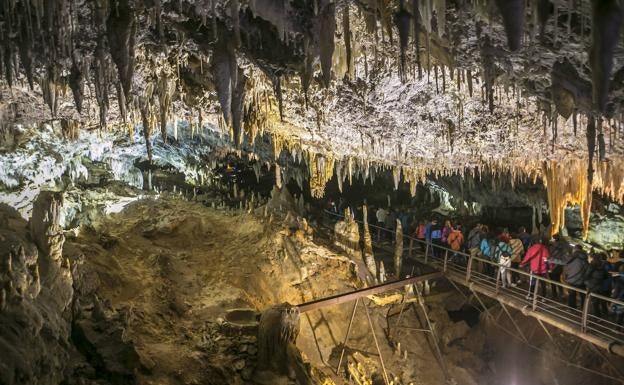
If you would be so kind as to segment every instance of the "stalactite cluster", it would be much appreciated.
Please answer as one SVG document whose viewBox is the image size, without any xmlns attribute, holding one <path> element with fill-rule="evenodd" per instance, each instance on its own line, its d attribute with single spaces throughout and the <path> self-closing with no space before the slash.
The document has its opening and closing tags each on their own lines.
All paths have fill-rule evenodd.
<svg viewBox="0 0 624 385">
<path fill-rule="evenodd" d="M 620 34 L 624 8 L 619 0 L 583 2 L 503 1 L 449 2 L 445 0 L 384 0 L 295 2 L 212 0 L 198 4 L 185 0 L 160 0 L 147 3 L 128 0 L 96 0 L 89 2 L 7 0 L 0 5 L 0 74 L 9 89 L 22 82 L 39 91 L 52 117 L 62 115 L 68 138 L 76 136 L 77 127 L 95 119 L 102 129 L 120 123 L 132 133 L 135 125 L 142 125 L 149 160 L 157 125 L 163 142 L 168 140 L 168 128 L 173 123 L 176 138 L 178 119 L 187 120 L 194 134 L 213 118 L 215 104 L 221 108 L 217 124 L 230 135 L 233 146 L 254 145 L 259 134 L 268 133 L 273 140 L 276 161 L 283 148 L 307 166 L 309 184 L 315 196 L 322 196 L 327 181 L 335 174 L 340 188 L 355 177 L 373 182 L 376 169 L 392 168 L 396 186 L 402 181 L 409 184 L 412 192 L 430 176 L 488 172 L 509 172 L 520 178 L 543 178 L 549 190 L 549 203 L 555 216 L 568 204 L 590 205 L 592 189 L 622 200 L 617 136 L 622 130 L 622 72 L 622 60 L 613 56 L 622 49 Z M 506 147 L 490 159 L 468 140 L 498 142 L 487 130 L 508 116 L 506 136 L 532 130 L 550 142 L 552 154 L 538 153 L 537 159 L 522 163 L 522 156 Z M 586 165 L 576 165 L 573 179 L 564 178 L 559 168 L 567 164 L 564 139 L 572 118 L 575 137 L 579 126 L 584 130 L 586 153 L 576 157 Z M 398 135 L 403 129 L 440 132 L 433 142 L 421 145 L 436 150 L 421 155 Z M 547 57 L 559 57 L 545 79 L 525 70 Z M 386 113 L 396 106 L 428 105 L 429 111 L 406 110 L 402 117 Z M 364 111 L 355 119 L 332 112 L 347 104 L 349 111 Z M 354 127 L 361 135 L 336 138 L 342 126 Z M 543 133 L 539 132 L 528 114 L 541 116 Z M 589 60 L 569 48 L 581 46 L 590 51 Z M 73 98 L 75 112 L 59 111 Z M 480 94 L 489 115 L 475 106 Z M 461 164 L 445 164 L 443 160 L 455 155 Z M 556 159 L 558 164 L 541 165 L 542 158 Z M 379 129 L 359 129 L 358 125 L 378 125 Z M 403 85 L 392 84 L 396 72 Z M 388 100 L 399 100 L 395 105 L 382 104 Z"/>
</svg>

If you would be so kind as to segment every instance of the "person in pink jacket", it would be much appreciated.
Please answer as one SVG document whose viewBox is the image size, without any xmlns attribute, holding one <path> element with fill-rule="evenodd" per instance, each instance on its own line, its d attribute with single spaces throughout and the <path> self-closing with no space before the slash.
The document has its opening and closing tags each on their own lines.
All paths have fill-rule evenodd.
<svg viewBox="0 0 624 385">
<path fill-rule="evenodd" d="M 549 270 L 547 259 L 551 256 L 547 244 L 547 240 L 538 240 L 528 249 L 523 260 L 520 265 L 521 268 L 529 265 L 530 271 L 533 275 L 546 278 Z M 529 293 L 527 298 L 531 297 L 534 293 L 535 283 L 536 285 L 536 280 L 533 276 L 531 279 Z M 541 284 L 541 295 L 546 298 L 546 284 Z"/>
</svg>

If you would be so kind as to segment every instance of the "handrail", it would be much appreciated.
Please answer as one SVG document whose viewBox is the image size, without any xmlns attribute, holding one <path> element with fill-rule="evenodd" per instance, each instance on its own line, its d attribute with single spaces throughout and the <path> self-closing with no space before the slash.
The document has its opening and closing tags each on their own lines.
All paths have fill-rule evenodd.
<svg viewBox="0 0 624 385">
<path fill-rule="evenodd" d="M 403 235 L 405 239 L 425 245 L 424 263 L 438 265 L 446 274 L 450 269 L 455 273 L 465 274 L 466 283 L 472 282 L 492 287 L 497 294 L 501 289 L 501 270 L 515 273 L 531 281 L 535 281 L 534 287 L 528 290 L 520 287 L 508 288 L 503 289 L 509 294 L 515 296 L 527 294 L 528 305 L 534 312 L 539 311 L 550 313 L 578 326 L 583 334 L 598 334 L 612 338 L 618 342 L 624 344 L 624 335 L 617 326 L 618 325 L 607 319 L 598 317 L 590 312 L 592 301 L 598 300 L 624 307 L 624 301 L 605 296 L 546 278 L 484 258 L 475 256 L 426 241 L 421 240 L 408 235 Z M 580 294 L 580 309 L 570 307 L 565 304 L 539 295 L 540 290 L 547 290 L 541 285 L 549 285 L 575 292 L 578 298 Z M 473 265 L 477 261 L 485 266 L 489 266 L 489 270 L 495 272 L 496 276 L 474 270 Z M 369 228 L 379 229 L 395 235 L 395 231 L 384 227 L 368 224 Z M 451 256 L 463 256 L 467 261 L 465 265 L 456 262 Z M 325 209 L 325 213 L 344 220 L 344 216 Z M 362 224 L 363 221 L 351 219 L 355 222 Z M 434 250 L 440 250 L 438 258 Z"/>
</svg>

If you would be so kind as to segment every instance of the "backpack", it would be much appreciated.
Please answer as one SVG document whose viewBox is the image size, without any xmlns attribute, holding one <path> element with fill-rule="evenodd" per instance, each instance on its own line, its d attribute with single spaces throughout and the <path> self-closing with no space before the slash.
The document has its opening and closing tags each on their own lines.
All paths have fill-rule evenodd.
<svg viewBox="0 0 624 385">
<path fill-rule="evenodd" d="M 510 248 L 511 249 L 509 245 L 503 242 L 499 242 L 497 246 L 496 247 L 494 254 L 494 259 L 495 261 L 500 263 L 503 259 L 507 259 L 511 258 L 512 254 L 512 252 L 510 252 Z"/>
</svg>

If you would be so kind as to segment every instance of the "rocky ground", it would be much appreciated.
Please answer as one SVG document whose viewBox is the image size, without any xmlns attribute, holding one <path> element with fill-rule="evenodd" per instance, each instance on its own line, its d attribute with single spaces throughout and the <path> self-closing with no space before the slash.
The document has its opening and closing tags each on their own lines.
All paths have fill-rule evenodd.
<svg viewBox="0 0 624 385">
<path fill-rule="evenodd" d="M 214 209 L 170 195 L 148 198 L 132 203 L 119 213 L 104 217 L 68 234 L 66 242 L 52 243 L 50 230 L 33 232 L 16 212 L 3 208 L 2 238 L 12 256 L 4 255 L 2 325 L 0 341 L 10 354 L 1 359 L 3 384 L 35 383 L 50 384 L 61 382 L 85 384 L 229 384 L 248 383 L 255 377 L 258 314 L 273 305 L 287 302 L 293 304 L 352 290 L 361 286 L 354 262 L 334 252 L 322 241 L 313 243 L 313 230 L 295 216 L 280 217 L 271 211 L 273 199 L 260 213 L 266 212 L 270 217 L 257 216 L 245 212 Z M 300 318 L 298 346 L 311 383 L 341 383 L 343 377 L 334 373 L 352 307 L 350 303 L 302 314 Z M 373 305 L 370 314 L 389 375 L 400 383 L 439 383 L 444 380 L 443 373 L 423 333 L 387 327 L 386 308 Z M 345 369 L 377 383 L 382 373 L 365 312 L 360 306 L 347 346 Z M 468 326 L 455 327 L 444 310 L 431 312 L 447 347 L 458 358 L 448 361 L 451 375 L 460 383 L 475 384 L 484 365 L 472 351 L 460 353 L 476 364 L 466 367 L 458 352 L 464 349 L 463 339 L 469 332 Z M 418 326 L 417 314 L 408 309 L 401 323 Z M 38 248 L 33 244 L 34 234 L 44 234 Z M 45 212 L 57 210 L 43 197 Z M 63 253 L 51 258 L 45 248 L 59 251 Z M 16 344 L 28 334 L 28 344 Z"/>
</svg>

